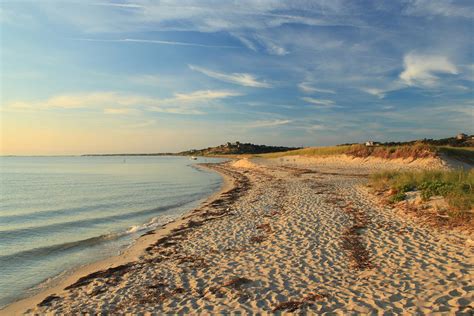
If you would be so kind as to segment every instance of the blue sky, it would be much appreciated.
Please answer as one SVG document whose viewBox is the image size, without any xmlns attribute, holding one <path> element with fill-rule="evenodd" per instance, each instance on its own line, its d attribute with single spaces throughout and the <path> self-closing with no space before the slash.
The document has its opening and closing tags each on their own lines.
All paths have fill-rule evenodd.
<svg viewBox="0 0 474 316">
<path fill-rule="evenodd" d="M 406 1 L 123 1 L 0 1 L 1 45 L 1 90 L 2 154 L 57 154 L 93 152 L 144 152 L 171 151 L 205 147 L 231 141 L 300 146 L 327 145 L 371 139 L 382 141 L 446 137 L 461 132 L 473 133 L 474 27 L 474 5 L 472 1 L 410 0 Z"/>
</svg>

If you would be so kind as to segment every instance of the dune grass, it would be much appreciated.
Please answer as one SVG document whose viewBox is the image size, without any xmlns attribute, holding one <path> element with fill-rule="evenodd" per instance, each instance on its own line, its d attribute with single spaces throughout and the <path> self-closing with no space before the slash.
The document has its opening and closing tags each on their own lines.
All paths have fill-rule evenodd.
<svg viewBox="0 0 474 316">
<path fill-rule="evenodd" d="M 294 156 L 298 155 L 303 156 L 326 156 L 344 154 L 352 147 L 349 145 L 345 146 L 337 146 L 315 147 L 311 147 L 294 150 L 284 152 L 270 153 L 254 155 L 258 157 L 269 158 L 277 158 L 289 156 Z"/>
<path fill-rule="evenodd" d="M 390 160 L 393 159 L 405 159 L 409 161 L 420 159 L 443 157 L 451 158 L 474 166 L 474 147 L 461 147 L 439 146 L 430 145 L 422 142 L 417 142 L 413 144 L 401 145 L 390 145 L 366 146 L 362 144 L 318 147 L 310 147 L 282 152 L 267 153 L 261 154 L 249 154 L 219 155 L 207 155 L 210 157 L 217 157 L 238 159 L 247 158 L 278 158 L 295 156 L 314 157 L 325 157 L 343 155 L 359 158 L 368 158 L 372 157 Z M 404 195 L 402 192 L 393 197 L 394 200 L 402 200 Z"/>
<path fill-rule="evenodd" d="M 374 157 L 388 159 L 410 159 L 429 158 L 436 157 L 437 152 L 436 147 L 421 143 L 417 143 L 410 145 L 384 146 L 379 146 L 369 147 L 362 145 L 354 145 L 345 153 L 351 156 L 364 158 L 369 157 Z"/>
<path fill-rule="evenodd" d="M 388 159 L 409 159 L 432 158 L 439 156 L 439 154 L 444 154 L 449 157 L 474 165 L 474 147 L 459 147 L 437 146 L 430 145 L 419 142 L 414 144 L 408 145 L 385 146 L 385 145 L 369 147 L 361 144 L 336 146 L 316 147 L 311 147 L 282 152 L 248 155 L 240 155 L 238 156 L 269 158 L 276 158 L 292 156 L 323 157 L 327 156 L 340 155 L 344 154 L 349 156 L 362 158 L 373 157 Z"/>
<path fill-rule="evenodd" d="M 370 186 L 379 191 L 387 190 L 391 189 L 394 194 L 390 197 L 393 203 L 404 199 L 407 191 L 420 190 L 422 199 L 427 200 L 433 196 L 443 196 L 448 204 L 453 209 L 452 215 L 459 215 L 464 211 L 471 210 L 474 205 L 474 170 L 468 171 L 464 170 L 436 171 L 407 171 L 403 172 L 389 171 L 374 174 L 370 176 L 369 182 Z"/>
<path fill-rule="evenodd" d="M 361 144 L 336 146 L 318 147 L 312 147 L 289 151 L 284 152 L 261 154 L 255 156 L 266 158 L 277 158 L 289 156 L 307 156 L 312 157 L 338 155 L 345 154 L 350 156 L 364 158 L 371 157 L 375 157 L 388 159 L 403 158 L 421 158 L 436 157 L 436 149 L 435 147 L 419 143 L 421 144 L 393 146 L 373 146 L 369 147 Z"/>
</svg>

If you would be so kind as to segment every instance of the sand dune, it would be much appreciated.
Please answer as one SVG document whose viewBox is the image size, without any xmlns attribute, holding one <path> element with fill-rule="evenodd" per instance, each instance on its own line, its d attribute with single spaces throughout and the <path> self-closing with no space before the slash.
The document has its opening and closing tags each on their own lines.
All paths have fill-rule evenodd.
<svg viewBox="0 0 474 316">
<path fill-rule="evenodd" d="M 360 168 L 341 164 L 318 164 L 318 168 L 309 161 L 288 159 L 241 161 L 211 167 L 233 179 L 234 187 L 191 213 L 181 222 L 166 234 L 155 233 L 147 236 L 149 245 L 136 260 L 115 269 L 96 274 L 80 280 L 29 310 L 34 313 L 137 313 L 141 312 L 170 313 L 267 312 L 354 313 L 376 313 L 391 312 L 396 314 L 419 313 L 472 313 L 474 304 L 473 249 L 468 236 L 448 231 L 443 232 L 416 224 L 412 219 L 398 216 L 391 210 L 378 206 L 363 186 L 365 175 L 376 167 L 362 164 Z M 21 311 L 15 307 L 9 311 Z"/>
</svg>

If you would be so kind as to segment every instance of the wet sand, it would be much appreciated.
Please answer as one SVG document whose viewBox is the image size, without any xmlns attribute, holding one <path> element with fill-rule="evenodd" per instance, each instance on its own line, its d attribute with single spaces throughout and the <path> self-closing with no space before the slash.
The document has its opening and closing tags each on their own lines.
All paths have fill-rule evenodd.
<svg viewBox="0 0 474 316">
<path fill-rule="evenodd" d="M 228 185 L 216 196 L 180 219 L 144 236 L 124 254 L 83 268 L 57 286 L 32 298 L 15 303 L 0 312 L 6 315 L 25 312 L 70 314 L 85 313 L 209 313 L 234 312 L 256 313 L 281 312 L 316 313 L 428 313 L 467 314 L 473 311 L 474 291 L 474 256 L 470 237 L 453 231 L 442 231 L 417 223 L 416 219 L 400 216 L 391 209 L 378 205 L 364 186 L 366 175 L 377 168 L 368 166 L 360 168 L 350 165 L 314 165 L 293 160 L 243 160 L 207 166 L 226 176 Z"/>
</svg>

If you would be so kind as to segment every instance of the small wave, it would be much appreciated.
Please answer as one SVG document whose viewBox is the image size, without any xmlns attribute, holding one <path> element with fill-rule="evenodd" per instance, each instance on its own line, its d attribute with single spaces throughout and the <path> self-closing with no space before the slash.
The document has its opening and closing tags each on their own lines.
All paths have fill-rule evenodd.
<svg viewBox="0 0 474 316">
<path fill-rule="evenodd" d="M 177 203 L 160 207 L 145 210 L 122 214 L 113 215 L 96 218 L 87 219 L 72 221 L 56 223 L 46 225 L 36 226 L 12 230 L 8 230 L 0 231 L 0 239 L 3 242 L 12 241 L 17 238 L 39 237 L 43 235 L 51 235 L 52 232 L 60 232 L 65 230 L 86 228 L 113 221 L 118 221 L 125 220 L 136 217 L 144 216 L 177 208 L 184 206 L 197 200 L 202 196 L 201 192 L 200 193 L 187 195 L 185 199 Z"/>
<path fill-rule="evenodd" d="M 131 234 L 144 231 L 148 231 L 153 229 L 159 226 L 166 224 L 178 216 L 161 216 L 159 217 L 155 217 L 153 218 L 148 222 L 141 225 L 134 225 L 128 228 L 126 232 L 126 233 Z"/>
<path fill-rule="evenodd" d="M 88 213 L 92 211 L 103 210 L 107 211 L 115 207 L 120 207 L 125 202 L 129 202 L 124 200 L 125 195 L 121 195 L 121 200 L 111 201 L 111 199 L 107 199 L 107 202 L 96 202 L 93 204 L 79 206 L 75 206 L 66 208 L 37 210 L 32 212 L 28 212 L 16 214 L 0 214 L 0 223 L 5 224 L 19 222 L 24 222 L 40 220 L 52 218 L 58 216 L 66 216 L 72 214 L 76 215 L 81 214 Z M 166 189 L 166 197 L 168 200 L 174 198 L 186 198 L 190 189 L 194 189 L 200 186 L 196 184 L 190 185 L 175 184 L 176 188 L 169 184 L 161 190 Z M 214 187 L 214 182 L 209 185 Z M 133 193 L 128 196 L 133 197 Z M 151 197 L 149 201 L 154 201 Z M 196 192 L 197 194 L 202 192 Z"/>
<path fill-rule="evenodd" d="M 75 248 L 87 247 L 94 246 L 103 242 L 117 239 L 127 234 L 123 232 L 121 233 L 113 233 L 85 239 L 76 241 L 58 244 L 50 246 L 40 247 L 28 250 L 22 251 L 12 254 L 8 255 L 0 256 L 0 265 L 10 263 L 19 260 L 23 263 L 28 260 L 38 260 L 38 258 L 64 253 L 64 251 L 71 250 Z"/>
<path fill-rule="evenodd" d="M 125 231 L 111 233 L 99 236 L 76 241 L 58 244 L 50 246 L 40 247 L 3 256 L 0 256 L 0 265 L 14 262 L 20 260 L 23 262 L 29 260 L 35 260 L 47 256 L 53 256 L 59 254 L 63 254 L 67 251 L 80 248 L 95 246 L 105 242 L 116 240 L 127 235 L 133 234 L 138 232 L 147 231 L 154 229 L 169 222 L 175 218 L 175 216 L 162 216 L 153 218 L 149 221 L 141 225 L 134 225 L 130 227 Z"/>
<path fill-rule="evenodd" d="M 133 225 L 124 231 L 111 233 L 99 236 L 76 241 L 63 243 L 50 246 L 40 247 L 28 250 L 22 251 L 7 255 L 0 256 L 0 265 L 13 262 L 17 260 L 27 261 L 28 260 L 36 260 L 39 258 L 47 256 L 52 256 L 66 252 L 64 251 L 72 250 L 76 248 L 81 248 L 94 246 L 105 242 L 118 239 L 127 235 L 145 231 L 149 231 L 158 227 L 166 224 L 173 220 L 181 214 L 179 213 L 172 215 L 165 215 L 154 217 L 146 223 L 139 225 Z"/>
</svg>

